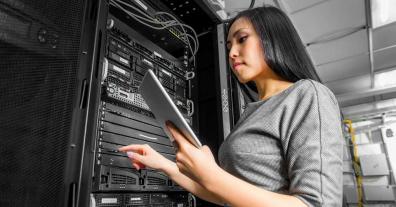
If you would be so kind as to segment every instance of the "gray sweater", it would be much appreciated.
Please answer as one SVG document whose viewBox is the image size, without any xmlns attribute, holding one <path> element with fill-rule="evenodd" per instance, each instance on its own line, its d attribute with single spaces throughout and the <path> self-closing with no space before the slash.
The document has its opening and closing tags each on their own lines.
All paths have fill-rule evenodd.
<svg viewBox="0 0 396 207">
<path fill-rule="evenodd" d="M 342 206 L 342 147 L 343 139 L 339 107 L 333 93 L 325 86 L 315 81 L 309 80 L 300 80 L 285 90 L 265 100 L 249 103 L 246 109 L 229 135 L 219 149 L 219 162 L 221 167 L 230 173 L 246 181 L 269 191 L 292 195 L 297 197 L 309 206 Z"/>
</svg>

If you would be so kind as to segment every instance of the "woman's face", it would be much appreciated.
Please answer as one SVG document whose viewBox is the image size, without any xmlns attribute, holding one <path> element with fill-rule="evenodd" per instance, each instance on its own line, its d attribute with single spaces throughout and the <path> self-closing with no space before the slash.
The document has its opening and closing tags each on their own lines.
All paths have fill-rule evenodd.
<svg viewBox="0 0 396 207">
<path fill-rule="evenodd" d="M 229 51 L 229 62 L 234 73 L 242 84 L 250 81 L 254 81 L 261 77 L 265 77 L 268 72 L 269 68 L 265 61 L 264 56 L 263 50 L 261 45 L 261 41 L 253 26 L 249 20 L 243 17 L 238 19 L 232 24 L 228 34 L 227 41 L 227 47 Z"/>
</svg>

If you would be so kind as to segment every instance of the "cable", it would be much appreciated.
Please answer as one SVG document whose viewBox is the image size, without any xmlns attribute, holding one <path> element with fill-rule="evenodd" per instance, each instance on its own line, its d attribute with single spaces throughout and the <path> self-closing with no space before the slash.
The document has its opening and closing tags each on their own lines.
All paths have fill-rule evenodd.
<svg viewBox="0 0 396 207">
<path fill-rule="evenodd" d="M 116 2 L 120 2 L 132 8 L 130 5 L 118 0 L 111 0 L 111 4 L 117 7 L 129 15 L 137 21 L 150 28 L 159 30 L 160 29 L 166 29 L 176 24 L 174 23 L 179 23 L 175 20 L 176 21 L 168 21 L 162 22 L 158 21 L 158 20 L 146 15 L 146 16 L 151 18 L 152 19 L 148 19 L 137 15 L 132 13 L 124 8 Z M 142 21 L 140 19 L 144 20 L 151 23 L 159 24 L 163 25 L 163 23 L 167 23 L 164 26 L 160 27 L 153 26 Z M 191 46 L 189 46 L 191 50 L 192 54 L 194 54 L 192 49 Z M 193 55 L 194 59 L 194 67 L 195 65 L 195 58 Z M 136 10 L 135 7 L 134 9 Z M 139 12 L 141 12 L 140 10 Z M 187 38 L 188 40 L 188 37 Z M 188 43 L 189 45 L 189 42 Z"/>
<path fill-rule="evenodd" d="M 251 2 L 249 6 L 249 9 L 252 9 L 255 3 L 255 0 L 251 0 Z"/>
<path fill-rule="evenodd" d="M 180 26 L 183 31 L 184 36 L 185 35 L 187 42 L 187 43 L 192 54 L 192 60 L 195 68 L 196 64 L 195 59 L 195 56 L 199 48 L 199 43 L 198 38 L 194 29 L 188 25 L 181 23 L 172 15 L 166 12 L 157 12 L 156 15 L 166 15 L 171 18 L 176 22 L 174 25 L 170 25 L 173 26 Z M 184 27 L 188 28 L 194 35 L 194 36 L 191 35 L 187 33 Z M 192 48 L 190 42 L 188 38 L 190 38 L 193 40 L 194 46 L 194 51 Z M 191 59 L 190 60 L 191 62 Z"/>
<path fill-rule="evenodd" d="M 124 8 L 115 1 L 121 2 L 122 1 L 115 0 L 111 0 L 110 3 L 123 11 L 133 18 L 137 21 L 151 28 L 156 29 L 163 29 L 167 28 L 169 24 L 173 24 L 175 22 L 163 22 L 167 24 L 164 25 L 163 23 L 156 21 L 145 18 L 132 13 Z M 139 19 L 142 19 L 150 23 L 159 24 L 164 26 L 161 27 L 157 27 L 150 25 L 145 22 Z"/>
<path fill-rule="evenodd" d="M 184 28 L 185 27 L 189 29 L 194 35 L 194 38 L 196 42 L 197 48 L 194 50 L 197 51 L 199 47 L 199 44 L 198 37 L 195 31 L 191 26 L 181 23 L 172 15 L 166 12 L 158 12 L 155 14 L 164 14 L 170 17 L 175 21 L 177 22 L 177 26 L 178 25 L 182 28 L 184 33 L 187 34 L 187 33 Z"/>
<path fill-rule="evenodd" d="M 352 121 L 348 119 L 346 120 L 344 120 L 344 122 L 348 127 L 348 132 L 350 135 L 353 148 L 353 167 L 354 169 L 357 182 L 358 202 L 358 207 L 363 207 L 363 198 L 362 183 L 361 168 L 359 159 L 357 151 L 357 146 L 356 141 L 355 130 L 352 125 Z"/>
<path fill-rule="evenodd" d="M 137 8 L 127 3 L 120 0 L 110 0 L 110 4 L 120 9 L 137 21 L 142 24 L 150 28 L 158 30 L 165 29 L 172 27 L 177 27 L 177 26 L 181 28 L 183 32 L 182 33 L 185 40 L 190 50 L 191 54 L 191 58 L 189 58 L 189 61 L 193 61 L 194 67 L 196 67 L 195 56 L 199 48 L 199 42 L 198 37 L 195 31 L 191 26 L 181 23 L 172 15 L 166 12 L 158 12 L 154 15 L 166 15 L 173 20 L 167 21 L 163 21 L 160 19 L 154 18 Z M 122 4 L 138 12 L 143 16 L 131 12 L 126 9 L 119 4 Z M 189 29 L 194 35 L 188 34 L 185 28 Z M 192 48 L 190 40 L 191 39 L 193 43 L 194 49 Z M 162 26 L 155 26 L 160 25 Z"/>
<path fill-rule="evenodd" d="M 133 6 L 128 3 L 124 2 L 120 0 L 111 0 L 112 2 L 116 1 L 134 10 L 138 12 L 144 16 L 146 17 L 147 21 L 149 21 L 153 23 L 162 24 L 163 24 L 174 23 L 170 21 L 168 22 L 161 22 L 155 19 L 149 15 L 137 8 Z M 138 15 L 131 13 L 135 16 L 139 18 L 144 18 L 140 16 L 136 16 Z"/>
<path fill-rule="evenodd" d="M 175 20 L 171 21 L 166 21 L 162 22 L 157 19 L 155 19 L 136 8 L 132 6 L 131 5 L 119 0 L 111 0 L 111 3 L 119 8 L 125 12 L 129 15 L 131 15 L 133 18 L 146 26 L 147 26 L 154 29 L 164 29 L 173 26 L 177 25 L 181 25 L 181 27 L 185 27 L 189 28 L 196 36 L 194 29 L 187 25 L 183 24 L 182 24 L 174 17 L 170 14 L 165 12 L 160 12 L 160 14 L 166 14 L 172 18 L 173 19 Z M 121 6 L 115 2 L 115 1 L 119 2 L 131 8 L 132 8 L 140 13 L 144 14 L 147 18 L 142 17 L 132 13 Z M 143 22 L 135 18 L 139 18 L 149 22 L 152 23 L 164 25 L 163 27 L 154 27 Z M 151 19 L 146 19 L 149 18 Z"/>
<path fill-rule="evenodd" d="M 192 60 L 195 68 L 196 65 L 195 58 L 196 51 L 197 45 L 197 44 L 195 40 L 191 35 L 187 34 L 187 33 L 182 24 L 176 20 L 177 19 L 168 13 L 164 12 L 157 12 L 156 15 L 166 14 L 167 15 L 176 21 L 176 23 L 169 26 L 180 26 L 183 31 L 183 34 L 187 42 L 187 44 L 190 50 L 192 55 Z M 193 40 L 194 46 L 195 49 L 193 50 L 191 46 L 191 44 L 189 40 L 189 37 Z M 191 61 L 190 58 L 189 61 Z"/>
<path fill-rule="evenodd" d="M 210 0 L 210 3 L 218 6 L 223 9 L 223 5 L 222 5 L 218 2 L 217 2 L 214 0 Z"/>
<path fill-rule="evenodd" d="M 169 16 L 174 20 L 172 21 L 168 21 L 162 22 L 157 19 L 152 18 L 152 17 L 138 9 L 137 9 L 129 4 L 126 3 L 119 0 L 111 0 L 113 1 L 117 1 L 133 9 L 146 16 L 147 17 L 147 18 L 142 18 L 142 17 L 136 15 L 127 11 L 126 12 L 129 14 L 134 16 L 135 17 L 144 19 L 144 20 L 152 23 L 161 24 L 165 23 L 166 24 L 163 28 L 162 26 L 161 29 L 169 27 L 176 25 L 181 25 L 181 27 L 185 27 L 189 28 L 196 36 L 194 29 L 193 30 L 190 26 L 183 24 L 182 24 L 174 17 L 170 14 L 165 12 L 157 12 L 160 14 L 165 14 Z M 124 12 L 125 10 L 126 9 L 121 8 Z M 120 5 L 118 5 L 116 6 L 120 7 Z M 146 19 L 148 18 L 149 18 L 151 19 Z M 197 41 L 197 38 L 196 39 Z"/>
<path fill-rule="evenodd" d="M 171 25 L 172 26 L 180 26 L 183 31 L 184 36 L 185 34 L 186 40 L 187 41 L 189 41 L 187 35 L 187 33 L 184 28 L 182 24 L 178 21 L 177 20 L 174 16 L 166 12 L 158 12 L 154 15 L 164 15 L 164 14 L 168 16 L 174 20 L 175 24 Z"/>
</svg>

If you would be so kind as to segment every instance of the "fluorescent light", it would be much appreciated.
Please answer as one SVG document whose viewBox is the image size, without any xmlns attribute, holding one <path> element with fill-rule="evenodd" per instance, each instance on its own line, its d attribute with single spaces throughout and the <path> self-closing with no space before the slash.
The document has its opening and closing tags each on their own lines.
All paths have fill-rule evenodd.
<svg viewBox="0 0 396 207">
<path fill-rule="evenodd" d="M 376 28 L 385 25 L 389 24 L 396 21 L 396 1 L 394 0 L 371 0 L 371 4 L 372 24 L 373 28 Z"/>
<path fill-rule="evenodd" d="M 382 88 L 391 86 L 395 86 L 396 84 L 396 68 L 395 70 L 385 71 L 387 72 L 376 73 L 374 76 L 375 89 L 376 88 Z"/>
</svg>

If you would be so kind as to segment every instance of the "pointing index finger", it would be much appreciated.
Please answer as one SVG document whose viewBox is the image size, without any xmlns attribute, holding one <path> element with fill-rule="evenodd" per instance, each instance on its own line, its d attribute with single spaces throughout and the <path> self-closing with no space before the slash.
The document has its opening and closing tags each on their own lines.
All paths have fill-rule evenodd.
<svg viewBox="0 0 396 207">
<path fill-rule="evenodd" d="M 134 145 L 130 145 L 119 148 L 118 150 L 124 152 L 129 151 L 133 151 L 139 153 L 142 151 L 143 151 L 143 146 L 141 145 L 132 144 Z"/>
</svg>

